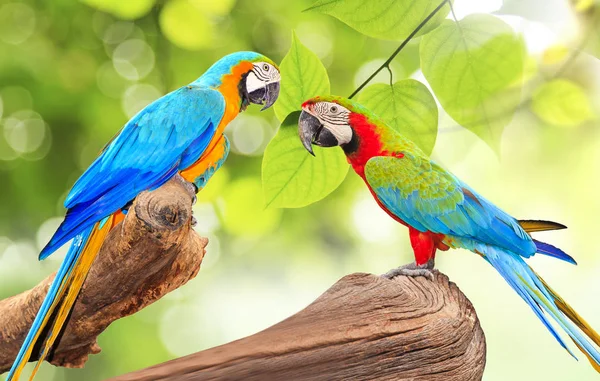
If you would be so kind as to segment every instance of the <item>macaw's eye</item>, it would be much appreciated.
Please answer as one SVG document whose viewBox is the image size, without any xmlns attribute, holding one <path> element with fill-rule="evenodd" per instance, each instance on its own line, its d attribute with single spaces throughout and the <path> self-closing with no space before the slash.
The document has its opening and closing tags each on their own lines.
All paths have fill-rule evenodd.
<svg viewBox="0 0 600 381">
<path fill-rule="evenodd" d="M 269 71 L 269 66 L 268 64 L 264 64 L 263 66 L 263 70 L 268 71 Z"/>
<path fill-rule="evenodd" d="M 338 112 L 338 108 L 335 106 L 331 106 L 330 111 L 332 113 L 336 113 Z"/>
</svg>

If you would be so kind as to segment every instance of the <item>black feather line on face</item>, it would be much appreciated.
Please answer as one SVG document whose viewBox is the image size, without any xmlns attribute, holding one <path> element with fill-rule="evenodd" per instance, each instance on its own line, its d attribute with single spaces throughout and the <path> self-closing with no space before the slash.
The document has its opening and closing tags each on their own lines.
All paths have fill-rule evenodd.
<svg viewBox="0 0 600 381">
<path fill-rule="evenodd" d="M 250 103 L 249 95 L 247 91 L 246 83 L 247 77 L 250 72 L 243 74 L 241 79 L 238 85 L 238 89 L 240 98 L 240 112 L 245 111 L 248 106 Z"/>
<path fill-rule="evenodd" d="M 359 147 L 360 141 L 358 136 L 352 130 L 352 136 L 350 142 L 344 144 L 340 146 L 347 155 L 351 154 L 357 151 Z"/>
<path fill-rule="evenodd" d="M 266 73 L 263 73 L 262 69 L 255 68 L 252 70 L 257 77 L 259 79 L 263 81 L 268 81 L 269 77 Z"/>
</svg>

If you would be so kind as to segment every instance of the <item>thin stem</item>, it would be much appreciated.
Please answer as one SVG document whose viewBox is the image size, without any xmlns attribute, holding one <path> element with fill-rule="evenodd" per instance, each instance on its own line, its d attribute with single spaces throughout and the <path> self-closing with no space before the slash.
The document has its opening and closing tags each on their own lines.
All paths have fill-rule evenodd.
<svg viewBox="0 0 600 381">
<path fill-rule="evenodd" d="M 388 64 L 387 69 L 389 71 L 390 79 L 390 86 L 393 86 L 393 73 L 391 69 Z"/>
<path fill-rule="evenodd" d="M 455 13 L 452 2 L 449 2 L 450 11 L 455 22 L 458 23 L 458 20 Z"/>
<path fill-rule="evenodd" d="M 393 60 L 412 39 L 427 23 L 430 19 L 434 17 L 437 13 L 449 0 L 443 0 L 410 34 L 400 45 L 389 58 L 356 89 L 348 98 L 351 99 L 359 92 L 380 72 L 385 68 L 391 69 L 388 67 Z"/>
</svg>

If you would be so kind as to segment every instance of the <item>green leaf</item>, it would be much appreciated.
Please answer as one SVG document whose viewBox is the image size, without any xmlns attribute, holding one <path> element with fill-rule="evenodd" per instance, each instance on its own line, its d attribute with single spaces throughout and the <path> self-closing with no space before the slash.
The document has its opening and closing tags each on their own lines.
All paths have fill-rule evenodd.
<svg viewBox="0 0 600 381">
<path fill-rule="evenodd" d="M 311 156 L 304 148 L 299 138 L 297 125 L 300 112 L 293 112 L 283 122 L 277 134 L 269 144 L 265 151 L 262 166 L 262 172 L 263 190 L 267 207 L 271 206 L 291 208 L 299 208 L 321 200 L 336 189 L 341 184 L 345 177 L 349 167 L 343 152 L 339 147 L 329 148 L 314 147 L 315 157 Z"/>
<path fill-rule="evenodd" d="M 277 117 L 282 122 L 291 112 L 300 110 L 303 102 L 317 95 L 327 95 L 330 91 L 330 85 L 328 76 L 325 68 L 322 64 L 317 56 L 300 42 L 295 33 L 292 34 L 292 43 L 289 51 L 283 59 L 280 66 L 281 76 L 281 92 L 274 106 L 274 110 Z"/>
<path fill-rule="evenodd" d="M 501 136 L 504 128 L 510 121 L 515 110 L 521 99 L 521 87 L 525 58 L 525 48 L 523 40 L 514 33 L 510 26 L 494 16 L 478 14 L 468 16 L 459 22 L 447 20 L 435 30 L 423 37 L 420 48 L 422 71 L 441 104 L 449 115 L 460 124 L 473 132 L 497 152 L 499 151 Z"/>
<path fill-rule="evenodd" d="M 333 16 L 358 31 L 368 36 L 386 40 L 404 40 L 435 8 L 441 4 L 442 0 L 417 1 L 383 0 L 374 1 L 370 0 L 319 0 L 306 10 L 314 11 Z M 437 13 L 417 35 L 425 33 L 447 16 L 450 7 L 444 5 Z"/>
<path fill-rule="evenodd" d="M 377 84 L 369 86 L 360 93 L 359 102 L 381 118 L 391 127 L 413 141 L 427 154 L 431 154 L 436 140 L 438 128 L 438 109 L 434 98 L 425 85 L 413 79 L 397 81 L 392 86 L 384 84 Z"/>
<path fill-rule="evenodd" d="M 577 84 L 568 80 L 562 79 L 558 79 L 546 83 L 537 88 L 533 95 L 531 107 L 534 113 L 541 119 L 550 124 L 562 126 L 575 126 L 595 118 L 590 102 L 583 89 Z"/>
</svg>

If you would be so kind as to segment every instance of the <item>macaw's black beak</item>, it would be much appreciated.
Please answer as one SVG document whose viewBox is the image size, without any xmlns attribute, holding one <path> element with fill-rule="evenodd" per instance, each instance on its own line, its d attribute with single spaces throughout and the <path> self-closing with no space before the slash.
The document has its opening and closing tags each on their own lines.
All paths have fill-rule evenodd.
<svg viewBox="0 0 600 381">
<path fill-rule="evenodd" d="M 324 147 L 330 147 L 337 146 L 338 142 L 335 136 L 326 128 L 322 124 L 318 119 L 306 111 L 302 111 L 299 118 L 299 135 L 305 149 L 311 154 L 315 156 L 312 148 L 312 144 Z"/>
<path fill-rule="evenodd" d="M 248 94 L 248 98 L 251 103 L 256 104 L 265 104 L 261 110 L 262 111 L 267 109 L 273 105 L 277 99 L 280 91 L 280 86 L 279 82 L 273 82 L 268 84 L 264 87 L 257 89 L 252 92 Z"/>
</svg>

